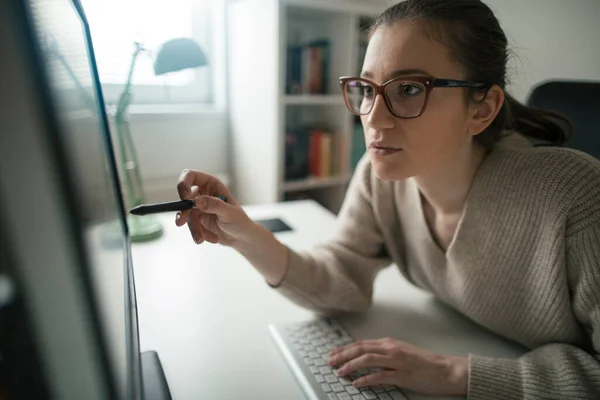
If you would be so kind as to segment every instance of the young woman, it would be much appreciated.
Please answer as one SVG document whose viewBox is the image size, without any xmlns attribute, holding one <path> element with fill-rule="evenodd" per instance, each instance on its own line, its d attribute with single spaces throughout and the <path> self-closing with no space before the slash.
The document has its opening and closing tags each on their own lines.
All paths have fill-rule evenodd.
<svg viewBox="0 0 600 400">
<path fill-rule="evenodd" d="M 561 145 L 569 134 L 556 123 L 558 116 L 524 107 L 506 93 L 507 40 L 493 12 L 479 0 L 407 0 L 389 8 L 374 22 L 361 76 L 340 79 L 349 111 L 361 115 L 368 151 L 357 167 L 338 218 L 339 230 L 333 239 L 306 252 L 293 251 L 248 218 L 227 188 L 218 179 L 197 171 L 183 171 L 177 188 L 182 199 L 196 198 L 197 208 L 177 215 L 177 226 L 188 225 L 197 244 L 205 241 L 231 246 L 245 256 L 273 288 L 300 305 L 324 313 L 365 310 L 371 303 L 374 277 L 380 268 L 394 263 L 405 278 L 492 331 L 527 346 L 531 351 L 517 359 L 496 359 L 477 356 L 451 357 L 432 353 L 393 339 L 366 340 L 332 351 L 330 361 L 344 375 L 358 369 L 375 367 L 378 371 L 353 382 L 358 387 L 380 384 L 393 384 L 419 392 L 440 395 L 466 395 L 471 399 L 600 398 L 600 162 L 584 153 L 555 146 L 532 146 L 539 140 Z M 215 196 L 226 196 L 226 203 Z"/>
</svg>

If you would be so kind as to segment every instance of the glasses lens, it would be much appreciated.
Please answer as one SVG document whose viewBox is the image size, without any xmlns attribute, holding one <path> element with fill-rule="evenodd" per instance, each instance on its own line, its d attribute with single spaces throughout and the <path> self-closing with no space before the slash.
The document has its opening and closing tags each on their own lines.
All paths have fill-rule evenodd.
<svg viewBox="0 0 600 400">
<path fill-rule="evenodd" d="M 351 80 L 346 83 L 345 89 L 345 93 L 350 110 L 357 114 L 368 114 L 372 107 L 375 95 L 374 88 L 368 83 L 358 80 Z"/>
<path fill-rule="evenodd" d="M 426 98 L 426 88 L 422 83 L 407 81 L 398 81 L 389 84 L 386 88 L 386 95 L 394 114 L 400 117 L 414 117 L 420 114 L 424 106 Z"/>
</svg>

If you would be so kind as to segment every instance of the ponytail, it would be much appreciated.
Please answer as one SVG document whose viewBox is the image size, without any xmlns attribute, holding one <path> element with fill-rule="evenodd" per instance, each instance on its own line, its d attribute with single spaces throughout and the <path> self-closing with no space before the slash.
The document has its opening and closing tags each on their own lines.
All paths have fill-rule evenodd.
<svg viewBox="0 0 600 400">
<path fill-rule="evenodd" d="M 490 126 L 479 135 L 475 139 L 486 147 L 493 147 L 493 143 L 500 139 L 505 132 L 517 132 L 530 139 L 537 144 L 562 146 L 572 135 L 572 124 L 566 117 L 556 112 L 530 107 L 523 104 L 508 94 L 506 94 L 504 103 L 500 111 Z"/>
</svg>

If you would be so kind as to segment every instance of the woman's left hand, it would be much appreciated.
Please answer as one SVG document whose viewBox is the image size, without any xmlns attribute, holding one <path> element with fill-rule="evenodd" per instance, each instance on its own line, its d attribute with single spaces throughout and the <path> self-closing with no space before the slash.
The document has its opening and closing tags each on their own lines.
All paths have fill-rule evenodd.
<svg viewBox="0 0 600 400">
<path fill-rule="evenodd" d="M 339 367 L 337 373 L 341 376 L 346 376 L 358 370 L 367 369 L 375 369 L 375 371 L 353 381 L 353 385 L 358 388 L 363 387 L 387 384 L 430 395 L 451 395 L 466 396 L 468 383 L 468 359 L 464 357 L 445 356 L 429 352 L 412 345 L 389 338 L 374 340 L 363 340 L 332 350 L 330 354 L 329 365 L 333 367 Z"/>
</svg>

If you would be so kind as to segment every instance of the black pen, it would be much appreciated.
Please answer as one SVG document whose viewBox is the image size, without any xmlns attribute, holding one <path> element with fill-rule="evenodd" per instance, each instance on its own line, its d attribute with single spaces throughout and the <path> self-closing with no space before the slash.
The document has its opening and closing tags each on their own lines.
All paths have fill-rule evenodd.
<svg viewBox="0 0 600 400">
<path fill-rule="evenodd" d="M 182 201 L 164 202 L 165 203 L 146 204 L 140 205 L 131 209 L 129 212 L 134 215 L 138 215 L 138 216 L 165 212 L 182 211 L 191 209 L 195 207 L 195 200 L 180 200 Z M 218 196 L 222 201 L 227 201 L 223 196 Z"/>
</svg>

